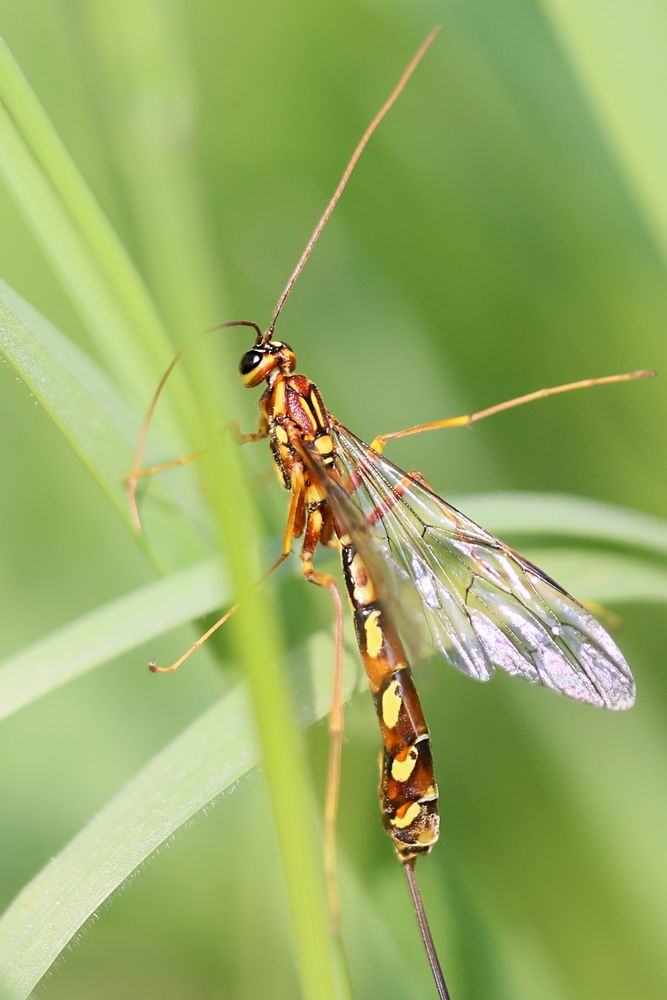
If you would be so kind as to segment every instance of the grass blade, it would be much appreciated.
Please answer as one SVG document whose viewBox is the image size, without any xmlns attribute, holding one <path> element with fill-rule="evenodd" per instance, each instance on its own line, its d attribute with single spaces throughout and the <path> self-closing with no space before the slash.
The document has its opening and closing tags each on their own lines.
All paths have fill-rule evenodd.
<svg viewBox="0 0 667 1000">
<path fill-rule="evenodd" d="M 0 283 L 0 350 L 58 427 L 123 521 L 129 525 L 129 514 L 122 487 L 121 479 L 129 464 L 136 417 L 111 380 L 82 352 L 6 285 Z"/>
<path fill-rule="evenodd" d="M 87 614 L 28 647 L 0 664 L 0 720 L 46 694 L 147 641 L 221 606 L 228 595 L 220 575 L 218 560 L 209 560 L 125 595 Z"/>
<path fill-rule="evenodd" d="M 162 530 L 158 522 L 151 529 L 151 549 L 144 535 L 139 536 L 133 531 L 122 479 L 130 466 L 139 418 L 109 377 L 83 352 L 4 283 L 0 282 L 0 351 L 44 408 L 75 452 L 132 535 L 156 563 L 162 561 L 170 566 L 182 564 L 182 552 L 187 549 L 190 558 L 203 555 L 204 551 L 187 518 L 170 518 Z M 187 499 L 181 481 L 153 485 L 150 495 L 161 502 L 178 497 L 182 506 L 189 507 L 191 519 L 195 506 L 191 497 Z"/>
<path fill-rule="evenodd" d="M 137 347 L 141 342 L 135 337 L 104 275 L 100 273 L 93 255 L 32 157 L 7 111 L 0 104 L 0 169 L 16 201 L 52 266 L 95 339 L 101 355 L 126 384 L 133 387 L 139 399 L 147 398 L 155 376 L 144 352 Z"/>
<path fill-rule="evenodd" d="M 4 41 L 0 38 L 0 95 L 43 169 L 47 172 L 88 246 L 95 253 L 100 270 L 123 305 L 130 327 L 141 334 L 140 338 L 133 336 L 111 346 L 119 362 L 138 360 L 133 345 L 143 340 L 156 357 L 169 352 L 169 342 L 154 305 L 133 263 L 47 116 L 41 104 Z"/>
<path fill-rule="evenodd" d="M 147 858 L 177 830 L 247 772 L 259 759 L 247 687 L 239 684 L 148 763 L 130 783 L 25 887 L 0 920 L 0 984 L 11 998 L 25 998 L 96 910 Z M 290 677 L 300 727 L 325 715 L 330 701 L 330 672 L 322 667 L 332 658 L 329 635 L 315 636 L 304 651 L 291 657 Z M 358 668 L 346 663 L 346 698 L 360 681 Z"/>
<path fill-rule="evenodd" d="M 247 689 L 242 684 L 226 695 L 160 753 L 21 892 L 0 921 L 0 983 L 11 997 L 26 997 L 94 912 L 146 859 L 178 829 L 236 781 L 258 761 L 258 745 L 254 737 Z M 94 636 L 109 657 L 139 642 L 173 625 L 172 610 L 160 598 L 179 606 L 184 595 L 201 590 L 199 610 L 220 597 L 215 563 L 208 563 L 115 602 L 104 609 L 75 624 L 69 628 L 70 646 L 76 656 L 75 637 L 80 644 L 76 672 L 94 667 L 99 660 Z M 667 601 L 667 572 L 620 554 L 552 551 L 530 554 L 561 575 L 568 573 L 579 591 L 593 597 L 624 601 L 643 600 L 649 591 L 658 600 Z M 322 666 L 331 660 L 331 636 L 319 633 L 309 641 L 305 650 L 290 657 L 290 682 L 300 727 L 325 716 L 330 700 L 330 672 Z M 39 660 L 61 652 L 63 667 L 67 658 L 67 644 L 61 632 L 23 656 L 28 684 L 32 667 L 39 667 Z M 365 684 L 354 656 L 346 657 L 346 697 Z M 114 625 L 116 644 L 110 637 Z M 60 674 L 58 684 L 67 679 Z"/>
<path fill-rule="evenodd" d="M 667 555 L 667 522 L 655 516 L 595 500 L 563 494 L 547 494 L 528 492 L 505 493 L 473 494 L 454 499 L 454 503 L 476 520 L 502 537 L 506 535 L 562 538 L 597 543 L 601 545 L 617 545 Z"/>
<path fill-rule="evenodd" d="M 591 0 L 583 5 L 556 0 L 545 0 L 544 6 L 567 53 L 626 177 L 648 229 L 653 235 L 664 256 L 667 257 L 667 193 L 664 181 L 667 170 L 667 133 L 664 127 L 664 109 L 667 102 L 667 75 L 665 71 L 665 52 L 667 48 L 667 23 L 662 6 L 646 0 L 631 4 L 610 5 L 601 0 Z"/>
</svg>

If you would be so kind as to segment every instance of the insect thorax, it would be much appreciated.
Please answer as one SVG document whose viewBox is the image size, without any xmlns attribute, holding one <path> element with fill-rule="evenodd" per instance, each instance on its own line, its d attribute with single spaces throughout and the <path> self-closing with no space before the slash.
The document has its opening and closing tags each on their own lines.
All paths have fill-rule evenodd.
<svg viewBox="0 0 667 1000">
<path fill-rule="evenodd" d="M 286 488 L 290 488 L 291 472 L 295 454 L 295 442 L 300 441 L 314 448 L 325 466 L 331 466 L 335 459 L 335 447 L 332 431 L 331 421 L 317 386 L 302 374 L 285 375 L 277 373 L 262 396 L 260 403 L 261 417 L 267 421 L 273 457 L 281 479 Z"/>
</svg>

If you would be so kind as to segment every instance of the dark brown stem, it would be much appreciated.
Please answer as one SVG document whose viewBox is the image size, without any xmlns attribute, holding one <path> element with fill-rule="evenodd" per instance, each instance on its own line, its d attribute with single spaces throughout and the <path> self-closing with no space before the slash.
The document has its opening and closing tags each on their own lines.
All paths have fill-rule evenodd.
<svg viewBox="0 0 667 1000">
<path fill-rule="evenodd" d="M 422 938 L 440 1000 L 451 1000 L 440 964 L 427 919 L 420 890 L 416 878 L 414 868 L 415 860 L 411 859 L 403 864 Z"/>
</svg>

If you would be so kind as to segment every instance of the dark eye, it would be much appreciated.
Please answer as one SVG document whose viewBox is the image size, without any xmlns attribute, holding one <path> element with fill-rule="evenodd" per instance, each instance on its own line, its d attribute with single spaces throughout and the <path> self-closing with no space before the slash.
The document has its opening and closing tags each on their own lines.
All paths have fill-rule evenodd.
<svg viewBox="0 0 667 1000">
<path fill-rule="evenodd" d="M 260 362 L 263 356 L 258 350 L 250 350 L 242 356 L 239 366 L 240 375 L 245 375 L 252 371 Z"/>
</svg>

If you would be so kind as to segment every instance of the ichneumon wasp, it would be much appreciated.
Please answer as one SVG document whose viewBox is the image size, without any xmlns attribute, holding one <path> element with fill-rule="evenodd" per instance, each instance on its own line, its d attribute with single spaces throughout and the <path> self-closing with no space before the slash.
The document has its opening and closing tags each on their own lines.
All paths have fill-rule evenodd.
<svg viewBox="0 0 667 1000">
<path fill-rule="evenodd" d="M 331 593 L 336 614 L 334 683 L 330 721 L 330 748 L 325 806 L 324 864 L 333 923 L 339 922 L 335 878 L 335 827 L 343 730 L 342 680 L 343 604 L 336 579 L 315 569 L 313 560 L 320 546 L 338 548 L 358 645 L 376 707 L 383 745 L 380 791 L 382 820 L 404 870 L 437 990 L 443 1000 L 449 996 L 425 914 L 414 871 L 417 858 L 432 851 L 439 834 L 438 791 L 433 767 L 430 738 L 409 663 L 424 649 L 434 650 L 468 676 L 487 682 L 498 668 L 581 701 L 616 711 L 631 707 L 635 692 L 631 671 L 617 646 L 591 613 L 546 574 L 439 497 L 419 472 L 404 472 L 382 456 L 385 446 L 394 439 L 432 430 L 469 425 L 504 410 L 548 396 L 595 385 L 627 381 L 654 374 L 643 371 L 583 380 L 536 391 L 477 412 L 380 435 L 368 446 L 328 412 L 317 386 L 297 371 L 293 348 L 273 336 L 279 315 L 371 135 L 396 100 L 437 33 L 437 26 L 426 38 L 363 135 L 279 299 L 267 330 L 246 319 L 222 323 L 221 327 L 248 327 L 256 333 L 253 345 L 240 359 L 240 376 L 246 388 L 266 386 L 261 397 L 258 431 L 244 435 L 233 426 L 239 444 L 268 438 L 275 467 L 290 498 L 281 554 L 264 576 L 271 574 L 291 553 L 294 540 L 301 537 L 301 568 L 306 579 Z M 141 528 L 135 495 L 139 478 L 194 459 L 201 453 L 142 469 L 145 440 L 157 400 L 179 356 L 174 357 L 151 401 L 127 484 L 135 525 Z M 165 667 L 149 664 L 155 673 L 175 670 L 235 612 L 234 606 L 176 661 Z"/>
</svg>

